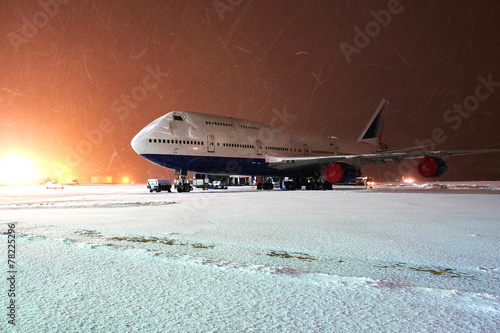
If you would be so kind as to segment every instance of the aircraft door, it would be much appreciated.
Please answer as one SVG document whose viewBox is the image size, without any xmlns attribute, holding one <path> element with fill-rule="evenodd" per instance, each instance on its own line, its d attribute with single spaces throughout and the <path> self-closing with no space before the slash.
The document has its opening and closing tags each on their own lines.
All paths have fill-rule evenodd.
<svg viewBox="0 0 500 333">
<path fill-rule="evenodd" d="M 212 135 L 208 135 L 207 138 L 207 151 L 210 152 L 215 152 L 215 147 L 214 136 Z"/>
<path fill-rule="evenodd" d="M 263 147 L 261 142 L 262 141 L 258 140 L 256 142 L 256 149 L 257 155 L 262 155 L 263 151 Z"/>
<path fill-rule="evenodd" d="M 309 156 L 309 146 L 306 144 L 304 144 L 303 147 L 304 156 Z"/>
</svg>

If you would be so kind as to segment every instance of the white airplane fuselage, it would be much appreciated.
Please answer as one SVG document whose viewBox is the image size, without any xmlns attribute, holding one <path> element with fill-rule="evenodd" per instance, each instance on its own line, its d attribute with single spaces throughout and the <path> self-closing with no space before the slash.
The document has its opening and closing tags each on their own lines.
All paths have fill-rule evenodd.
<svg viewBox="0 0 500 333">
<path fill-rule="evenodd" d="M 248 120 L 193 112 L 173 111 L 155 120 L 139 132 L 131 142 L 133 149 L 144 158 L 158 165 L 175 170 L 181 181 L 188 172 L 205 174 L 292 177 L 292 188 L 296 186 L 300 188 L 306 177 L 312 177 L 311 183 L 321 183 L 324 189 L 329 184 L 353 183 L 363 167 L 368 164 L 384 164 L 388 161 L 401 163 L 409 159 L 419 159 L 416 166 L 420 175 L 427 178 L 441 177 L 448 168 L 444 159 L 454 155 L 464 155 L 500 152 L 498 148 L 463 150 L 427 150 L 427 146 L 408 147 L 389 149 L 381 141 L 384 114 L 388 104 L 388 100 L 382 99 L 357 141 L 347 141 L 332 137 L 297 137 L 281 129 Z M 189 191 L 189 183 L 184 190 Z M 183 191 L 179 186 L 178 190 Z"/>
<path fill-rule="evenodd" d="M 366 154 L 375 153 L 379 146 L 365 142 L 352 142 L 344 141 L 334 137 L 326 138 L 302 138 L 296 137 L 283 130 L 253 121 L 187 111 L 173 111 L 155 120 L 139 132 L 132 140 L 132 147 L 139 155 L 156 164 L 179 172 L 184 175 L 188 172 L 208 174 L 230 175 L 308 177 L 318 176 L 321 170 L 316 167 L 311 167 L 281 170 L 270 167 L 266 161 L 266 157 L 279 156 L 293 157 L 346 155 L 353 154 Z"/>
</svg>

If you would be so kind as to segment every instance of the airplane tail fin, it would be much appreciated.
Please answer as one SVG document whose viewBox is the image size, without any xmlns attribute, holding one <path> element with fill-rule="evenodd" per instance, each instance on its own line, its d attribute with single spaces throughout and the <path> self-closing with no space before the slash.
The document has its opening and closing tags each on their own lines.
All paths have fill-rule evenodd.
<svg viewBox="0 0 500 333">
<path fill-rule="evenodd" d="M 380 146 L 382 145 L 381 140 L 382 131 L 383 127 L 383 114 L 386 109 L 389 101 L 383 98 L 373 115 L 370 121 L 365 128 L 356 142 L 365 142 L 371 144 Z"/>
</svg>

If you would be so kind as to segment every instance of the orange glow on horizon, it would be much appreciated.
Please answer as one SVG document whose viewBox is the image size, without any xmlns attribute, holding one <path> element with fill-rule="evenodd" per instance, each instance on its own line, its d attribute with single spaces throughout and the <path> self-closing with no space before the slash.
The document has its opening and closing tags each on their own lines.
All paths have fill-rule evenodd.
<svg viewBox="0 0 500 333">
<path fill-rule="evenodd" d="M 57 179 L 59 181 L 64 182 L 67 177 L 71 175 L 71 170 L 65 165 L 56 161 L 49 162 L 43 158 L 39 158 L 31 154 L 13 151 L 0 155 L 0 185 L 24 185 L 37 184 L 43 181 L 47 178 Z"/>
</svg>

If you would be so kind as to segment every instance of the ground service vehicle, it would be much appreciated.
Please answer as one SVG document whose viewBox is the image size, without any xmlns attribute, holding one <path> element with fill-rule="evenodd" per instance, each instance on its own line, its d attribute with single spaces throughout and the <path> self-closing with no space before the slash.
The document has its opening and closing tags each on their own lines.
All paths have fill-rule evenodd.
<svg viewBox="0 0 500 333">
<path fill-rule="evenodd" d="M 147 187 L 150 191 L 151 192 L 155 191 L 158 192 L 165 191 L 171 192 L 171 188 L 172 184 L 170 179 L 149 179 L 147 182 Z"/>
<path fill-rule="evenodd" d="M 64 185 L 58 182 L 59 181 L 52 180 L 54 181 L 49 181 L 45 183 L 46 190 L 47 189 L 64 189 Z"/>
</svg>

